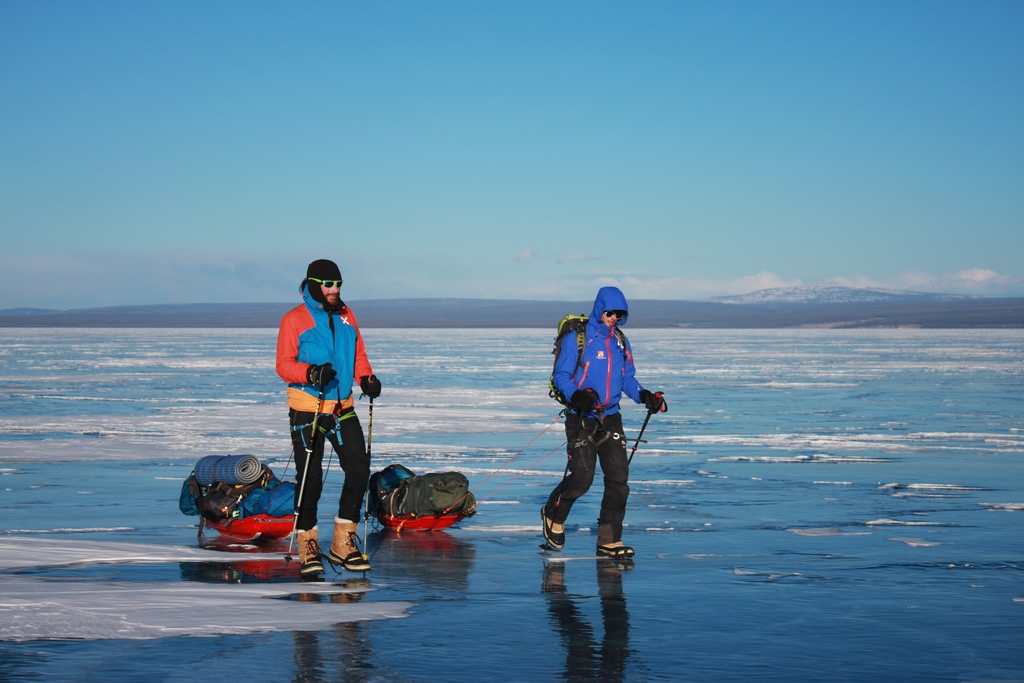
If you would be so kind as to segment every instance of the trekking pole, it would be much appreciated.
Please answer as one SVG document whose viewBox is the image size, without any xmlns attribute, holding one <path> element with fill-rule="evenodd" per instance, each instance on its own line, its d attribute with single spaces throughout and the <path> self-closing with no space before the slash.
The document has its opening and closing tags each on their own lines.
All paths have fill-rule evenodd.
<svg viewBox="0 0 1024 683">
<path fill-rule="evenodd" d="M 631 452 L 627 461 L 627 469 L 631 461 L 633 456 L 637 450 L 640 442 L 642 441 L 642 437 L 652 415 L 656 412 L 667 412 L 667 403 L 664 401 L 662 392 L 655 392 L 655 395 L 662 398 L 662 403 L 658 411 L 652 411 L 648 410 L 647 415 L 644 421 L 638 436 L 635 441 Z"/>
<path fill-rule="evenodd" d="M 295 505 L 293 528 L 289 540 L 289 545 L 287 553 L 284 559 L 287 563 L 293 559 L 291 556 L 292 545 L 296 536 L 298 520 L 303 499 L 304 489 L 311 458 L 316 437 L 316 432 L 319 427 L 319 420 L 324 396 L 322 384 L 318 394 L 318 399 L 315 416 L 312 425 L 310 439 L 305 449 L 306 459 L 299 490 L 299 495 Z"/>
<path fill-rule="evenodd" d="M 372 449 L 372 428 L 373 406 L 374 399 L 371 395 L 369 399 L 367 439 L 367 461 L 370 461 Z M 367 550 L 368 546 L 368 529 L 369 507 L 368 499 L 370 492 L 368 488 L 366 492 L 367 502 L 364 511 L 364 526 L 363 549 L 362 556 L 363 560 L 368 560 Z"/>
</svg>

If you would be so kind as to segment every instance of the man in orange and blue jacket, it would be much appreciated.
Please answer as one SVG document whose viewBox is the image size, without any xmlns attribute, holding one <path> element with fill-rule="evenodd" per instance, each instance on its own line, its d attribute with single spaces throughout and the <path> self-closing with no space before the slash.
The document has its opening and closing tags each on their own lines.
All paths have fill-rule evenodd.
<svg viewBox="0 0 1024 683">
<path fill-rule="evenodd" d="M 324 572 L 318 536 L 317 507 L 322 491 L 322 462 L 325 436 L 336 452 L 345 475 L 328 561 L 349 571 L 367 571 L 371 566 L 356 546 L 356 532 L 362 500 L 367 487 L 370 465 L 362 429 L 354 409 L 353 384 L 357 377 L 361 391 L 372 399 L 380 395 L 382 385 L 373 373 L 354 314 L 340 298 L 341 275 L 338 266 L 330 260 L 322 259 L 310 263 L 300 289 L 304 302 L 284 315 L 277 339 L 276 371 L 288 384 L 287 396 L 297 480 L 296 503 L 298 541 L 302 575 L 308 577 Z"/>
</svg>

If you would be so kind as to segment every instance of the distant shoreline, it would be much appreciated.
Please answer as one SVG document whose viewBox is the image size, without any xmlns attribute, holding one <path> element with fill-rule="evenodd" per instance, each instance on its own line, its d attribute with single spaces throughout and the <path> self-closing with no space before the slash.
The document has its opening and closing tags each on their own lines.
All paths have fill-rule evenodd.
<svg viewBox="0 0 1024 683">
<path fill-rule="evenodd" d="M 932 329 L 997 328 L 1011 329 L 1024 328 L 1024 298 L 975 298 L 950 300 L 907 300 L 876 302 L 739 304 L 708 301 L 631 300 L 628 325 L 633 328 L 765 329 L 782 328 L 925 328 Z M 386 299 L 349 302 L 362 328 L 554 328 L 566 314 L 588 314 L 593 302 L 572 302 L 449 298 L 445 299 Z M 285 312 L 298 303 L 201 304 L 171 304 L 62 310 L 15 309 L 0 312 L 0 328 L 38 327 L 183 328 L 276 328 Z"/>
</svg>

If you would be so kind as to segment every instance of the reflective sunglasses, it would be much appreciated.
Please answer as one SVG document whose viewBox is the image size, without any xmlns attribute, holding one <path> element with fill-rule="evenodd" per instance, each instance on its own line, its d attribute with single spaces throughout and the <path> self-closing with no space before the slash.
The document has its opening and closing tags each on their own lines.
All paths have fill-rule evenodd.
<svg viewBox="0 0 1024 683">
<path fill-rule="evenodd" d="M 341 279 L 337 280 L 323 280 L 315 278 L 309 277 L 308 280 L 311 281 L 316 282 L 324 286 L 325 288 L 330 289 L 341 286 L 343 281 Z"/>
<path fill-rule="evenodd" d="M 608 317 L 615 317 L 620 320 L 624 319 L 628 314 L 628 312 L 624 310 L 606 310 L 603 314 Z"/>
</svg>

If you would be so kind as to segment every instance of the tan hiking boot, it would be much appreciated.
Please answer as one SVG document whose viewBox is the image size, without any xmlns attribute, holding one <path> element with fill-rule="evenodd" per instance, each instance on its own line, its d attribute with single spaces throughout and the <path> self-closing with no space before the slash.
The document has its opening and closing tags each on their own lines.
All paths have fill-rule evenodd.
<svg viewBox="0 0 1024 683">
<path fill-rule="evenodd" d="M 334 526 L 334 532 L 327 560 L 336 570 L 339 566 L 347 571 L 364 572 L 371 569 L 370 564 L 357 547 L 356 538 L 357 523 L 335 517 Z"/>
<path fill-rule="evenodd" d="M 598 530 L 597 549 L 597 556 L 606 557 L 617 559 L 631 559 L 635 554 L 633 548 L 625 545 L 620 539 L 616 539 L 611 526 L 606 524 L 599 524 Z"/>
<path fill-rule="evenodd" d="M 318 541 L 318 527 L 312 529 L 307 531 L 298 530 L 298 547 L 300 562 L 300 574 L 304 576 L 324 572 L 321 556 L 321 550 Z"/>
<path fill-rule="evenodd" d="M 559 549 L 563 548 L 565 543 L 564 524 L 559 524 L 554 522 L 547 517 L 545 507 L 541 507 L 542 530 L 543 536 L 547 544 L 554 549 Z"/>
<path fill-rule="evenodd" d="M 616 559 L 629 559 L 633 557 L 635 553 L 633 548 L 625 545 L 620 541 L 609 544 L 602 544 L 597 546 L 597 556 L 606 557 Z"/>
</svg>

